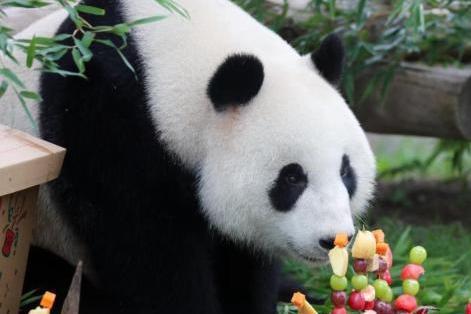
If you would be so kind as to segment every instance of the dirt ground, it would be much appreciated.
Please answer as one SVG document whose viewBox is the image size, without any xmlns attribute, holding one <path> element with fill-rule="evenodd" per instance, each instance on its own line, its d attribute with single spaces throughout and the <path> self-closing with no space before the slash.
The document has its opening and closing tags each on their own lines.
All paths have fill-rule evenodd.
<svg viewBox="0 0 471 314">
<path fill-rule="evenodd" d="M 376 199 L 372 204 L 371 219 L 384 215 L 395 216 L 399 216 L 403 221 L 411 223 L 445 223 L 457 221 L 462 222 L 464 226 L 471 225 L 471 184 L 460 181 L 451 181 L 447 182 L 439 181 L 407 181 L 398 183 L 379 183 Z"/>
</svg>

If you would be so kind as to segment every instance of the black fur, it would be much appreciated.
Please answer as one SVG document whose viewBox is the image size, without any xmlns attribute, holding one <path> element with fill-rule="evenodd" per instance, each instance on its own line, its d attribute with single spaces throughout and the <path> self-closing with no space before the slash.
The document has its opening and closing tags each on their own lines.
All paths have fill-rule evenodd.
<svg viewBox="0 0 471 314">
<path fill-rule="evenodd" d="M 350 158 L 346 155 L 344 155 L 342 159 L 342 163 L 340 171 L 340 174 L 343 182 L 346 187 L 349 194 L 350 198 L 353 197 L 357 187 L 357 181 L 356 174 L 350 163 Z"/>
<path fill-rule="evenodd" d="M 223 241 L 219 235 L 209 232 L 207 223 L 200 212 L 195 185 L 195 173 L 188 171 L 166 151 L 155 130 L 148 112 L 145 82 L 146 71 L 131 35 L 123 53 L 136 69 L 137 80 L 112 48 L 95 44 L 90 47 L 95 56 L 87 66 L 87 80 L 75 77 L 63 78 L 46 72 L 41 76 L 40 92 L 43 99 L 40 108 L 40 127 L 43 138 L 68 149 L 62 173 L 59 179 L 49 185 L 54 200 L 78 237 L 86 243 L 104 293 L 103 302 L 99 308 L 82 308 L 81 313 L 152 313 L 199 314 L 246 313 L 275 314 L 278 271 L 276 263 L 261 255 L 256 256 L 230 242 Z M 234 56 L 218 71 L 217 78 L 228 79 L 230 83 L 217 79 L 210 85 L 209 92 L 219 110 L 233 101 L 245 103 L 257 93 L 263 79 L 260 63 L 254 57 Z M 86 16 L 92 25 L 112 25 L 123 22 L 118 0 L 87 0 L 85 4 L 106 8 L 106 17 Z M 62 69 L 76 70 L 70 55 L 58 61 Z M 58 32 L 70 33 L 75 29 L 72 21 L 64 21 Z M 106 36 L 120 46 L 118 37 Z M 241 66 L 244 71 L 239 71 L 234 65 Z M 248 89 L 244 95 L 237 94 Z M 225 91 L 219 95 L 219 88 Z"/>
<path fill-rule="evenodd" d="M 269 192 L 269 197 L 274 208 L 280 211 L 285 212 L 293 208 L 297 200 L 303 192 L 308 184 L 307 175 L 303 172 L 303 168 L 297 163 L 293 163 L 285 166 L 281 169 L 278 177 Z"/>
<path fill-rule="evenodd" d="M 341 39 L 335 34 L 330 34 L 323 40 L 319 48 L 311 54 L 311 58 L 316 67 L 324 78 L 328 81 L 333 84 L 337 84 L 341 77 L 343 69 L 344 63 L 344 48 Z"/>
<path fill-rule="evenodd" d="M 229 57 L 221 64 L 211 79 L 208 86 L 207 93 L 217 111 L 223 111 L 229 107 L 234 106 L 246 105 L 257 95 L 262 86 L 264 78 L 264 70 L 261 61 L 256 57 L 252 55 L 242 54 L 237 54 Z"/>
</svg>

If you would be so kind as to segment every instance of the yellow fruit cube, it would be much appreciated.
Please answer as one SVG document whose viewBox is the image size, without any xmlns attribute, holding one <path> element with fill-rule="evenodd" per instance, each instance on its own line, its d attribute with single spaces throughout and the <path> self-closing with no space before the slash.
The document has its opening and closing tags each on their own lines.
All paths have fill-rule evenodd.
<svg viewBox="0 0 471 314">
<path fill-rule="evenodd" d="M 349 260 L 349 258 L 347 250 L 345 247 L 341 248 L 337 246 L 330 250 L 328 254 L 333 273 L 338 276 L 341 277 L 345 276 L 347 272 Z"/>
<path fill-rule="evenodd" d="M 373 234 L 369 231 L 358 231 L 353 244 L 352 250 L 352 254 L 353 258 L 364 259 L 372 259 L 376 252 L 376 240 Z"/>
</svg>

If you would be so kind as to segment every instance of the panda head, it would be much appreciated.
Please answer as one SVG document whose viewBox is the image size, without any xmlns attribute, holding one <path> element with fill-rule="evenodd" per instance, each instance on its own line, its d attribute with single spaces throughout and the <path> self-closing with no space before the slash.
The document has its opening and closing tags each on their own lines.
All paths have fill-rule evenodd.
<svg viewBox="0 0 471 314">
<path fill-rule="evenodd" d="M 343 59 L 343 47 L 337 36 L 333 35 L 326 38 L 316 52 L 288 64 L 281 58 L 259 57 L 246 53 L 237 53 L 229 56 L 215 68 L 206 90 L 207 98 L 210 102 L 212 111 L 206 121 L 203 137 L 204 156 L 199 164 L 199 195 L 203 210 L 212 226 L 232 239 L 272 253 L 288 254 L 312 262 L 324 262 L 337 232 L 354 233 L 353 218 L 364 210 L 372 193 L 375 173 L 375 162 L 364 133 L 344 100 L 334 86 L 340 78 Z"/>
</svg>

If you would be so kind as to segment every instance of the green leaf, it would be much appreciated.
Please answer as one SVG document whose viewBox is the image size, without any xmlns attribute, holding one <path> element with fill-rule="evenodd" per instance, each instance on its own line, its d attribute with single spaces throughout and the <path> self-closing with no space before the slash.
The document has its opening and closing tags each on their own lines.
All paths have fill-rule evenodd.
<svg viewBox="0 0 471 314">
<path fill-rule="evenodd" d="M 140 25 L 152 23 L 162 20 L 166 18 L 166 16 L 151 16 L 153 17 L 149 17 L 136 20 L 129 23 L 127 24 L 131 27 L 132 27 Z"/>
<path fill-rule="evenodd" d="M 418 12 L 419 18 L 419 30 L 422 34 L 423 33 L 425 32 L 425 24 L 424 11 L 424 7 L 422 3 L 419 6 Z"/>
<path fill-rule="evenodd" d="M 7 68 L 1 68 L 0 71 L 0 75 L 6 78 L 13 83 L 18 86 L 22 88 L 25 88 L 24 84 L 22 82 L 17 76 L 17 75 Z"/>
<path fill-rule="evenodd" d="M 82 13 L 95 15 L 102 16 L 106 14 L 106 12 L 104 9 L 92 6 L 86 5 L 77 5 L 75 8 L 80 12 Z"/>
<path fill-rule="evenodd" d="M 344 77 L 343 82 L 344 88 L 346 93 L 347 99 L 351 106 L 355 105 L 354 104 L 354 79 L 352 73 L 347 73 Z"/>
<path fill-rule="evenodd" d="M 81 41 L 76 38 L 74 38 L 74 42 L 77 47 L 82 55 L 82 58 L 84 62 L 86 62 L 90 61 L 93 55 L 93 53 L 86 47 L 84 45 Z"/>
<path fill-rule="evenodd" d="M 134 74 L 135 75 L 136 73 L 134 68 L 127 59 L 118 47 L 110 40 L 96 40 L 96 42 L 112 48 L 115 49 L 115 50 L 121 58 L 125 64 Z"/>
<path fill-rule="evenodd" d="M 118 24 L 113 27 L 112 32 L 120 36 L 122 36 L 130 32 L 130 28 L 128 24 L 122 23 L 123 24 Z"/>
<path fill-rule="evenodd" d="M 37 289 L 33 289 L 35 290 L 32 290 L 26 293 L 21 296 L 21 301 L 25 300 L 33 296 L 37 291 Z"/>
<path fill-rule="evenodd" d="M 37 52 L 37 54 L 46 55 L 52 53 L 54 53 L 65 50 L 68 50 L 69 47 L 68 46 L 56 44 L 56 45 L 53 46 L 48 48 L 42 49 Z"/>
<path fill-rule="evenodd" d="M 25 98 L 32 99 L 38 101 L 42 100 L 41 99 L 41 98 L 37 93 L 30 91 L 21 91 L 20 94 L 20 96 Z"/>
<path fill-rule="evenodd" d="M 66 39 L 70 38 L 73 36 L 70 34 L 59 34 L 53 37 L 55 38 L 52 38 L 56 41 L 62 41 Z"/>
<path fill-rule="evenodd" d="M 134 67 L 133 67 L 121 51 L 120 49 L 116 48 L 116 51 L 119 55 L 127 67 L 135 74 L 136 74 Z"/>
<path fill-rule="evenodd" d="M 7 90 L 9 85 L 7 81 L 2 81 L 2 83 L 0 85 L 0 98 L 5 94 Z"/>
<path fill-rule="evenodd" d="M 84 63 L 80 54 L 78 50 L 79 49 L 74 48 L 72 51 L 72 56 L 75 64 L 80 73 L 82 73 L 86 70 L 85 69 Z"/>
<path fill-rule="evenodd" d="M 32 297 L 21 301 L 21 305 L 20 303 L 21 308 L 25 307 L 31 304 L 35 303 L 41 299 L 43 297 L 40 295 L 38 296 L 34 296 Z"/>
<path fill-rule="evenodd" d="M 190 16 L 187 10 L 183 7 L 176 3 L 172 0 L 153 0 L 155 1 L 170 12 L 175 12 L 180 15 L 186 18 L 189 18 Z"/>
<path fill-rule="evenodd" d="M 392 251 L 396 254 L 399 255 L 405 255 L 409 247 L 410 243 L 410 233 L 412 229 L 410 226 L 407 226 L 398 239 L 394 248 Z"/>
<path fill-rule="evenodd" d="M 55 41 L 55 39 L 54 38 L 44 37 L 36 37 L 36 36 L 32 38 L 35 39 L 35 43 L 38 45 L 50 45 L 54 43 Z"/>
<path fill-rule="evenodd" d="M 4 1 L 0 4 L 5 7 L 10 7 L 29 8 L 38 8 L 50 5 L 50 3 L 46 1 L 34 0 L 27 1 L 23 0 L 11 0 L 9 1 Z"/>
<path fill-rule="evenodd" d="M 70 5 L 65 3 L 66 2 L 62 2 L 63 7 L 67 12 L 68 13 L 71 20 L 73 21 L 77 28 L 81 28 L 83 26 L 83 22 L 81 21 L 77 11 L 71 6 Z"/>
<path fill-rule="evenodd" d="M 94 41 L 97 43 L 99 43 L 104 45 L 110 47 L 117 49 L 116 45 L 114 45 L 114 43 L 110 40 L 109 40 L 98 39 Z"/>
<path fill-rule="evenodd" d="M 31 68 L 34 60 L 36 47 L 36 37 L 33 37 L 27 50 L 26 61 L 26 66 L 29 68 Z"/>
<path fill-rule="evenodd" d="M 365 14 L 364 15 L 366 0 L 360 0 L 358 4 L 357 5 L 357 10 L 356 23 L 359 25 L 363 23 L 364 18 Z"/>
<path fill-rule="evenodd" d="M 111 26 L 94 26 L 93 25 L 92 30 L 97 33 L 98 32 L 109 32 L 113 30 L 113 27 Z"/>
<path fill-rule="evenodd" d="M 84 74 L 70 71 L 63 70 L 56 68 L 52 68 L 48 69 L 42 69 L 42 72 L 58 74 L 64 77 L 71 76 L 75 76 L 80 77 L 85 79 L 87 78 Z"/>
<path fill-rule="evenodd" d="M 86 33 L 85 31 L 83 38 L 82 37 L 81 41 L 84 47 L 89 48 L 92 43 L 94 38 L 95 38 L 95 34 L 91 32 L 87 31 Z"/>
<path fill-rule="evenodd" d="M 363 92 L 359 102 L 360 104 L 364 104 L 364 103 L 373 93 L 376 89 L 378 83 L 377 80 L 377 75 L 375 75 L 368 83 L 366 87 Z"/>
<path fill-rule="evenodd" d="M 37 130 L 37 125 L 29 109 L 26 104 L 26 102 L 23 96 L 15 90 L 15 94 L 16 93 L 19 100 L 23 108 L 26 113 L 28 118 L 35 129 Z"/>
</svg>

